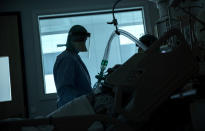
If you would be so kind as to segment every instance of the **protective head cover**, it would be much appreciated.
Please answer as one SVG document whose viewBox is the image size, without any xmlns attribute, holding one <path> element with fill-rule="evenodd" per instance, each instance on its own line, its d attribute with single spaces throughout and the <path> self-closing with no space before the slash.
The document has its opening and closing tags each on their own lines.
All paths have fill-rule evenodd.
<svg viewBox="0 0 205 131">
<path fill-rule="evenodd" d="M 67 39 L 66 47 L 70 47 L 72 42 L 86 42 L 86 46 L 88 50 L 90 44 L 90 40 L 87 40 L 88 37 L 90 37 L 90 34 L 83 26 L 79 25 L 75 25 L 73 26 L 72 26 L 69 32 Z"/>
<path fill-rule="evenodd" d="M 140 41 L 148 47 L 150 47 L 157 39 L 155 36 L 148 34 L 144 35 L 138 39 L 140 40 Z"/>
<path fill-rule="evenodd" d="M 156 37 L 150 34 L 146 34 L 139 38 L 140 41 L 148 47 L 150 47 L 154 42 L 158 40 Z M 138 52 L 143 52 L 141 48 L 139 48 Z M 136 44 L 136 46 L 137 46 L 137 45 Z"/>
</svg>

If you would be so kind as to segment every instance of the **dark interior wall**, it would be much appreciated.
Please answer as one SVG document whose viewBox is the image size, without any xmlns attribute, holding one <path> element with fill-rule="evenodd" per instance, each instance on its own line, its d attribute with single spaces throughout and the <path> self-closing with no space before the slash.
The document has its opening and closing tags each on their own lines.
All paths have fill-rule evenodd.
<svg viewBox="0 0 205 131">
<path fill-rule="evenodd" d="M 116 0 L 57 0 L 52 1 L 48 0 L 20 0 L 16 1 L 10 0 L 0 0 L 0 12 L 15 12 L 17 11 L 21 13 L 22 30 L 24 50 L 25 68 L 26 84 L 27 88 L 28 96 L 29 113 L 30 117 L 33 117 L 41 115 L 45 115 L 55 110 L 56 106 L 55 99 L 44 99 L 39 91 L 43 89 L 43 81 L 41 61 L 40 46 L 39 41 L 38 30 L 37 17 L 39 14 L 66 13 L 84 11 L 91 11 L 107 9 L 111 9 L 113 4 Z M 122 0 L 117 7 L 131 7 L 144 6 L 146 12 L 146 16 L 147 32 L 153 33 L 153 26 L 155 22 L 158 17 L 158 12 L 154 3 L 150 2 L 146 0 Z"/>
</svg>

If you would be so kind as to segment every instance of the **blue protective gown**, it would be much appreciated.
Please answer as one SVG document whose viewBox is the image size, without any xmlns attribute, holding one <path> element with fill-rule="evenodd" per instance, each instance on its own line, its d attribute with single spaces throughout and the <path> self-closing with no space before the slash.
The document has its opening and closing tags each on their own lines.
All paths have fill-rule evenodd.
<svg viewBox="0 0 205 131">
<path fill-rule="evenodd" d="M 57 106 L 58 108 L 62 106 L 73 99 L 82 95 L 90 93 L 92 90 L 91 86 L 91 82 L 88 70 L 87 69 L 80 57 L 77 51 L 73 51 L 71 52 L 67 50 L 66 50 L 63 52 L 58 56 L 54 65 L 53 71 L 55 83 L 56 86 L 58 99 L 57 100 Z"/>
</svg>

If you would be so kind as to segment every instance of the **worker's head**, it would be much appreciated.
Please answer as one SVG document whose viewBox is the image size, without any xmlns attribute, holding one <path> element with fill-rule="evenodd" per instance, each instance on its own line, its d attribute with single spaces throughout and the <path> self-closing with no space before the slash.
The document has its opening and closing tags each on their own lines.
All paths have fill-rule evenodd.
<svg viewBox="0 0 205 131">
<path fill-rule="evenodd" d="M 86 45 L 86 41 L 89 36 L 90 38 L 90 33 L 88 32 L 87 31 L 83 26 L 79 25 L 75 25 L 73 26 L 72 26 L 69 32 L 66 45 L 67 48 L 74 48 L 78 50 L 79 52 L 83 52 L 87 51 Z"/>
<path fill-rule="evenodd" d="M 155 36 L 150 34 L 145 34 L 147 35 L 144 35 L 138 39 L 143 43 L 143 44 L 149 48 L 156 40 L 158 40 Z M 142 48 L 139 47 L 138 51 L 139 53 L 143 53 L 144 52 Z"/>
</svg>

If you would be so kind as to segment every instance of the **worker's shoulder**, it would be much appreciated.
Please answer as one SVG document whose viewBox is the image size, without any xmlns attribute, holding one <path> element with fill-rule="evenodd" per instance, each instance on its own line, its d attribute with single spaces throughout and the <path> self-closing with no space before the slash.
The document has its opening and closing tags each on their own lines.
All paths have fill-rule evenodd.
<svg viewBox="0 0 205 131">
<path fill-rule="evenodd" d="M 59 55 L 57 56 L 57 60 L 60 61 L 65 61 L 76 62 L 76 60 L 75 55 L 69 52 L 65 51 L 64 51 Z"/>
</svg>

